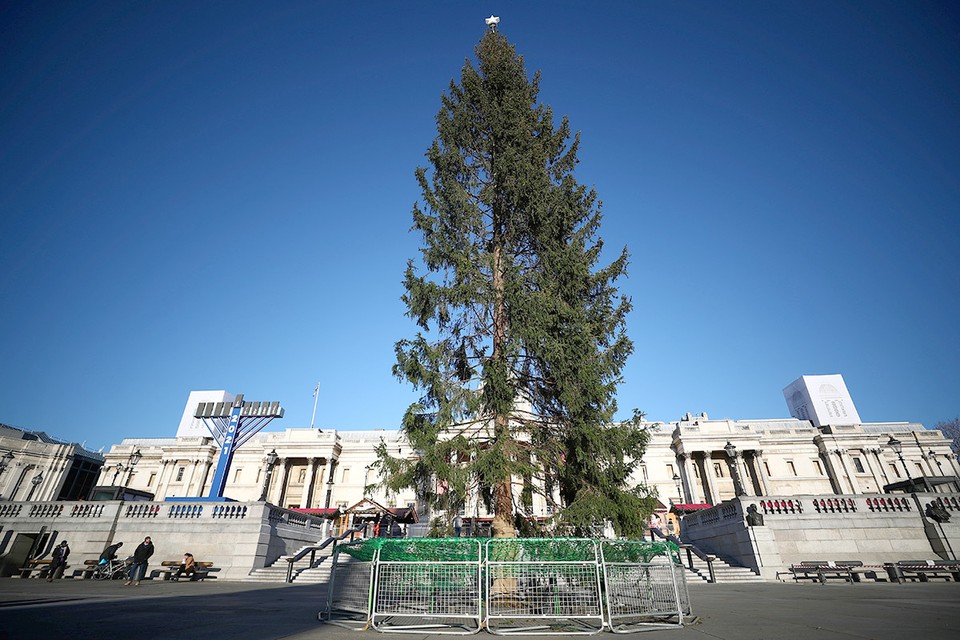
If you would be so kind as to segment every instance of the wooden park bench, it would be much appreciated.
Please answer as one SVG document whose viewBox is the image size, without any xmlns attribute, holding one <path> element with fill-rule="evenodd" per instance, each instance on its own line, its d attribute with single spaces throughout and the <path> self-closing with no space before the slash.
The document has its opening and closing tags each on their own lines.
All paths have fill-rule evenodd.
<svg viewBox="0 0 960 640">
<path fill-rule="evenodd" d="M 19 578 L 28 578 L 33 577 L 32 574 L 36 573 L 38 578 L 46 578 L 50 570 L 51 558 L 46 558 L 44 559 L 40 559 L 28 561 L 25 565 L 18 570 L 20 574 Z"/>
<path fill-rule="evenodd" d="M 842 578 L 847 582 L 852 583 L 859 580 L 859 574 L 864 572 L 862 568 L 862 562 L 856 561 L 843 561 L 839 562 L 829 561 L 803 561 L 798 565 L 792 565 L 789 569 L 796 581 L 804 579 L 816 580 L 825 585 L 827 578 Z"/>
<path fill-rule="evenodd" d="M 960 582 L 960 561 L 936 560 L 908 560 L 906 561 L 899 561 L 895 564 L 895 568 L 899 582 L 912 581 L 928 582 L 931 578 L 941 578 L 948 581 Z"/>
<path fill-rule="evenodd" d="M 75 572 L 74 576 L 83 579 L 88 579 L 92 577 L 98 566 L 99 560 L 88 559 L 83 562 L 84 566 Z"/>
<path fill-rule="evenodd" d="M 157 570 L 155 576 L 168 581 L 178 569 L 183 562 L 179 560 L 175 561 L 165 561 L 161 562 L 161 568 Z M 213 569 L 213 562 L 203 562 L 195 561 L 195 570 L 193 574 L 187 577 L 189 580 L 194 581 L 204 580 Z"/>
</svg>

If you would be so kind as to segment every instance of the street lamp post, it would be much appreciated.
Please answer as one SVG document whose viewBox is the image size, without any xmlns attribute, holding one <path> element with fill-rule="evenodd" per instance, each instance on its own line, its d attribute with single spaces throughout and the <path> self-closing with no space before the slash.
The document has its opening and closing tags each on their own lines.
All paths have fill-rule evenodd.
<svg viewBox="0 0 960 640">
<path fill-rule="evenodd" d="M 27 497 L 27 501 L 30 501 L 38 487 L 43 480 L 42 473 L 38 473 L 37 475 L 32 478 L 31 482 L 32 486 L 30 491 Z"/>
<path fill-rule="evenodd" d="M 279 457 L 274 448 L 264 459 L 266 466 L 266 470 L 261 495 L 259 499 L 261 501 L 266 501 L 269 487 L 274 467 L 280 458 Z"/>
<path fill-rule="evenodd" d="M 132 478 L 132 474 L 135 467 L 143 457 L 141 452 L 138 448 L 128 457 L 128 471 L 127 478 L 123 485 L 125 489 Z"/>
<path fill-rule="evenodd" d="M 908 467 L 902 454 L 902 443 L 893 436 L 891 436 L 887 444 L 897 455 L 907 475 L 907 477 L 910 482 L 910 488 L 915 491 L 916 488 Z M 922 477 L 923 484 L 926 491 L 931 491 L 927 482 L 926 477 Z"/>
<path fill-rule="evenodd" d="M 735 495 L 739 497 L 745 495 L 745 493 L 742 487 L 736 462 L 737 453 L 736 446 L 732 442 L 728 441 L 724 447 L 727 456 L 732 470 L 734 483 Z"/>
<path fill-rule="evenodd" d="M 893 450 L 898 457 L 904 469 L 912 489 L 913 487 L 913 480 L 902 454 L 902 442 L 897 439 L 893 436 L 891 436 L 888 441 L 887 445 Z"/>
<path fill-rule="evenodd" d="M 678 495 L 678 504 L 683 503 L 683 497 L 681 485 L 681 479 L 679 475 L 675 473 L 672 479 L 677 487 Z"/>
<path fill-rule="evenodd" d="M 138 448 L 128 456 L 127 464 L 117 463 L 112 481 L 111 482 L 111 486 L 116 486 L 117 477 L 124 472 L 128 472 L 127 477 L 123 484 L 124 489 L 132 478 L 133 469 L 142 458 L 142 453 Z"/>
</svg>

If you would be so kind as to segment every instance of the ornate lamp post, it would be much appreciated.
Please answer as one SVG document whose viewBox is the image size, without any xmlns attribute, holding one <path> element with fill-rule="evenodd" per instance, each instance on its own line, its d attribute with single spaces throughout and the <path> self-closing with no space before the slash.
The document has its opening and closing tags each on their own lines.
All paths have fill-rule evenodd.
<svg viewBox="0 0 960 640">
<path fill-rule="evenodd" d="M 891 436 L 887 444 L 897 455 L 904 469 L 908 479 L 913 485 L 913 480 L 902 454 L 902 443 L 892 435 Z"/>
<path fill-rule="evenodd" d="M 27 501 L 30 501 L 38 487 L 43 480 L 42 473 L 38 473 L 37 475 L 32 478 L 31 482 L 32 486 L 30 491 L 27 497 Z"/>
<path fill-rule="evenodd" d="M 683 503 L 683 497 L 681 485 L 681 479 L 679 475 L 675 473 L 672 479 L 677 487 L 678 495 L 678 504 Z"/>
<path fill-rule="evenodd" d="M 274 467 L 278 463 L 279 457 L 275 450 L 273 450 L 264 458 L 264 462 L 266 465 L 266 470 L 261 495 L 259 499 L 261 501 L 266 501 L 269 487 Z"/>
<path fill-rule="evenodd" d="M 732 470 L 735 490 L 735 495 L 739 497 L 745 495 L 744 491 L 741 484 L 736 462 L 737 453 L 735 444 L 734 446 L 729 440 L 724 447 L 727 456 Z"/>
<path fill-rule="evenodd" d="M 143 457 L 140 450 L 137 449 L 128 456 L 127 465 L 119 462 L 116 466 L 115 472 L 111 484 L 113 487 L 116 483 L 117 477 L 123 472 L 128 472 L 126 480 L 122 485 L 126 487 L 132 476 L 133 469 Z"/>
</svg>

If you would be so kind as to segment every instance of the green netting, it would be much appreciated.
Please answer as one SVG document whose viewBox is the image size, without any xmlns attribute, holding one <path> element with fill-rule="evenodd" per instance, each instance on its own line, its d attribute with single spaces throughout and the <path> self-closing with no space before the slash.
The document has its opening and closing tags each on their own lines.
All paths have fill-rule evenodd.
<svg viewBox="0 0 960 640">
<path fill-rule="evenodd" d="M 338 546 L 340 551 L 362 561 L 372 561 L 377 550 L 380 550 L 380 561 L 389 562 L 437 561 L 480 562 L 480 546 L 477 540 L 468 538 L 416 538 L 412 539 L 396 538 L 374 538 Z"/>
<path fill-rule="evenodd" d="M 617 563 L 649 563 L 654 557 L 663 556 L 672 558 L 676 560 L 679 549 L 674 543 L 667 541 L 638 541 L 616 540 L 605 540 L 601 542 L 604 562 Z"/>
<path fill-rule="evenodd" d="M 592 562 L 597 560 L 597 553 L 596 542 L 590 539 L 574 538 L 514 538 L 490 539 L 486 544 L 487 561 L 498 562 L 522 562 L 583 561 Z"/>
</svg>

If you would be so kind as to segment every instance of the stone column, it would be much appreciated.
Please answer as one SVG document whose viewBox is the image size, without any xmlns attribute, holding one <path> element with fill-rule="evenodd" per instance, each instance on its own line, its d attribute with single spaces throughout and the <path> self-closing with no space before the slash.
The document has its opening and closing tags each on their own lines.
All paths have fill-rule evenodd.
<svg viewBox="0 0 960 640">
<path fill-rule="evenodd" d="M 874 455 L 874 460 L 883 477 L 883 485 L 891 484 L 891 480 L 888 474 L 882 457 L 883 449 L 876 447 L 869 450 Z M 882 485 L 881 490 L 882 492 Z"/>
<path fill-rule="evenodd" d="M 921 457 L 925 460 L 929 471 L 930 476 L 934 476 L 943 475 L 938 473 L 934 466 L 934 463 L 931 457 L 926 453 L 921 453 Z"/>
<path fill-rule="evenodd" d="M 309 461 L 301 499 L 300 508 L 309 508 L 311 504 L 313 495 L 313 487 L 318 459 L 317 457 L 312 457 Z"/>
<path fill-rule="evenodd" d="M 678 468 L 678 473 L 681 479 L 681 494 L 680 498 L 681 502 L 696 502 L 692 495 L 691 487 L 691 483 L 689 483 L 687 463 L 688 455 L 681 453 L 676 456 Z"/>
<path fill-rule="evenodd" d="M 742 491 L 744 496 L 751 496 L 756 495 L 756 489 L 748 469 L 745 455 L 746 451 L 743 452 L 737 451 L 734 463 L 737 467 Z"/>
<path fill-rule="evenodd" d="M 204 495 L 207 486 L 207 482 L 210 477 L 210 472 L 212 468 L 213 464 L 212 460 L 207 459 L 203 461 L 204 465 L 204 469 L 200 485 L 199 490 L 200 495 Z"/>
<path fill-rule="evenodd" d="M 846 451 L 839 449 L 835 449 L 831 452 L 837 456 L 844 474 L 847 478 L 847 482 L 851 488 L 852 493 L 857 494 L 861 493 L 855 477 L 850 471 L 846 463 L 845 457 Z"/>
<path fill-rule="evenodd" d="M 948 453 L 943 455 L 947 460 L 949 466 L 951 470 L 951 475 L 956 477 L 960 477 L 960 471 L 958 471 L 958 461 L 957 454 L 952 453 Z M 957 486 L 953 489 L 960 492 L 960 483 L 953 483 Z"/>
<path fill-rule="evenodd" d="M 763 458 L 763 449 L 756 449 L 754 452 L 754 463 L 760 480 L 762 495 L 771 495 L 770 485 Z"/>
<path fill-rule="evenodd" d="M 711 486 L 708 477 L 707 453 L 703 451 L 696 451 L 691 454 L 700 473 L 701 487 L 705 502 L 711 504 L 716 504 L 711 490 Z"/>
<path fill-rule="evenodd" d="M 161 460 L 161 470 L 159 474 L 155 499 L 161 500 L 167 496 L 170 478 L 176 467 L 176 461 L 172 460 Z"/>
<path fill-rule="evenodd" d="M 281 481 L 279 484 L 277 501 L 274 503 L 279 506 L 285 508 L 283 503 L 286 496 L 287 488 L 292 460 L 289 458 L 284 458 L 282 462 L 283 466 L 283 471 Z"/>
<path fill-rule="evenodd" d="M 184 484 L 184 495 L 189 496 L 195 495 L 192 490 L 192 486 L 193 480 L 199 461 L 198 459 L 195 459 L 189 462 L 193 462 L 187 474 L 186 482 Z"/>
<path fill-rule="evenodd" d="M 840 475 L 837 471 L 836 465 L 829 452 L 826 448 L 825 444 L 818 436 L 815 440 L 818 446 L 818 450 L 822 460 L 826 468 L 827 475 L 834 493 L 838 495 L 845 493 L 840 481 Z"/>
<path fill-rule="evenodd" d="M 875 451 L 869 448 L 863 448 L 861 451 L 866 462 L 869 470 L 876 484 L 878 493 L 882 492 L 882 488 L 885 484 L 877 473 L 870 455 Z"/>
</svg>

